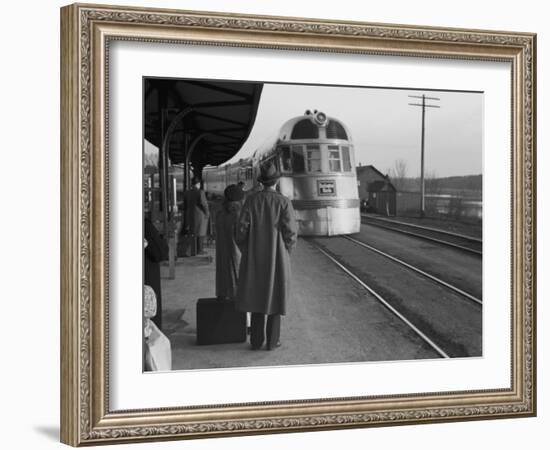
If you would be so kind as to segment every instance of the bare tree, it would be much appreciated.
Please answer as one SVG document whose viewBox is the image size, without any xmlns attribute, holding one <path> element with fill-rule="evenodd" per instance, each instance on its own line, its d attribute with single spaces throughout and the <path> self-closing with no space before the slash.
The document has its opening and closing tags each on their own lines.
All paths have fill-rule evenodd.
<svg viewBox="0 0 550 450">
<path fill-rule="evenodd" d="M 397 159 L 394 163 L 393 168 L 389 170 L 389 174 L 392 182 L 397 191 L 402 191 L 405 189 L 407 172 L 407 162 L 403 159 Z"/>
</svg>

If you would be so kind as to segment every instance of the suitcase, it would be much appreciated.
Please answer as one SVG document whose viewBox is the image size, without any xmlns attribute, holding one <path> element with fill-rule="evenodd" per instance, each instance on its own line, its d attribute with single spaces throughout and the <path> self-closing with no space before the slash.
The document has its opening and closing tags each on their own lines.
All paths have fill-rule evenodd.
<svg viewBox="0 0 550 450">
<path fill-rule="evenodd" d="M 198 300 L 196 308 L 197 326 L 197 345 L 203 345 L 233 343 L 240 343 L 246 341 L 246 313 L 237 311 L 234 306 L 234 302 L 229 300 L 219 300 L 216 298 L 202 298 Z"/>
</svg>

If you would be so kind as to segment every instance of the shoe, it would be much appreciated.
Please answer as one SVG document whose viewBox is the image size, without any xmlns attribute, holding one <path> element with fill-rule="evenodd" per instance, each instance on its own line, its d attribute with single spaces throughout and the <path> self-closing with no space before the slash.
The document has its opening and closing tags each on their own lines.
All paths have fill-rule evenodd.
<svg viewBox="0 0 550 450">
<path fill-rule="evenodd" d="M 282 345 L 280 341 L 273 345 L 275 346 L 267 345 L 266 346 L 266 350 L 270 351 L 281 346 Z"/>
<path fill-rule="evenodd" d="M 259 346 L 252 345 L 251 344 L 250 349 L 254 351 L 259 350 L 261 349 L 261 345 Z"/>
</svg>

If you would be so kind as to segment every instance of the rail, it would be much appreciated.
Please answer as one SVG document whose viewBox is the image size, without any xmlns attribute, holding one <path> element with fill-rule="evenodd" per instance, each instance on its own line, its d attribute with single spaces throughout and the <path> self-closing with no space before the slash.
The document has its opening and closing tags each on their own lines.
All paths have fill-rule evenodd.
<svg viewBox="0 0 550 450">
<path fill-rule="evenodd" d="M 381 304 L 400 320 L 404 323 L 418 336 L 425 342 L 441 357 L 447 359 L 451 357 L 408 319 L 385 299 L 350 270 L 338 261 L 323 248 L 312 240 L 307 241 L 324 255 L 332 262 L 364 289 L 374 296 Z"/>
<path fill-rule="evenodd" d="M 437 277 L 426 272 L 417 267 L 410 264 L 398 258 L 380 250 L 366 243 L 348 236 L 342 236 L 352 242 L 374 252 L 399 264 L 453 291 L 458 294 L 467 298 L 475 303 L 481 305 L 483 304 L 482 300 L 449 283 L 446 282 Z"/>
<path fill-rule="evenodd" d="M 362 214 L 362 223 L 414 237 L 461 250 L 467 252 L 472 253 L 478 256 L 482 256 L 482 251 L 467 245 L 469 244 L 475 247 L 482 245 L 482 240 L 472 237 L 449 232 L 429 227 L 423 227 L 418 225 L 414 225 L 414 228 L 421 229 L 430 233 L 434 233 L 449 237 L 450 236 L 467 242 L 458 243 L 425 234 L 405 230 L 398 227 L 407 227 L 411 225 L 406 223 L 377 218 Z M 389 225 L 385 224 L 377 223 L 379 221 L 390 222 Z"/>
</svg>

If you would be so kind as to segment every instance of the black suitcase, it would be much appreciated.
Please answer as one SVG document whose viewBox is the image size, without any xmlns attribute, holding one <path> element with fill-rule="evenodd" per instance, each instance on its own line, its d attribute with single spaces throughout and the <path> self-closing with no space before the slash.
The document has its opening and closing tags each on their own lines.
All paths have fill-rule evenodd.
<svg viewBox="0 0 550 450">
<path fill-rule="evenodd" d="M 219 300 L 216 298 L 202 298 L 198 300 L 196 308 L 197 326 L 197 344 L 201 345 L 234 343 L 238 343 L 246 341 L 246 313 L 237 311 L 234 306 L 234 302 L 227 300 Z"/>
</svg>

